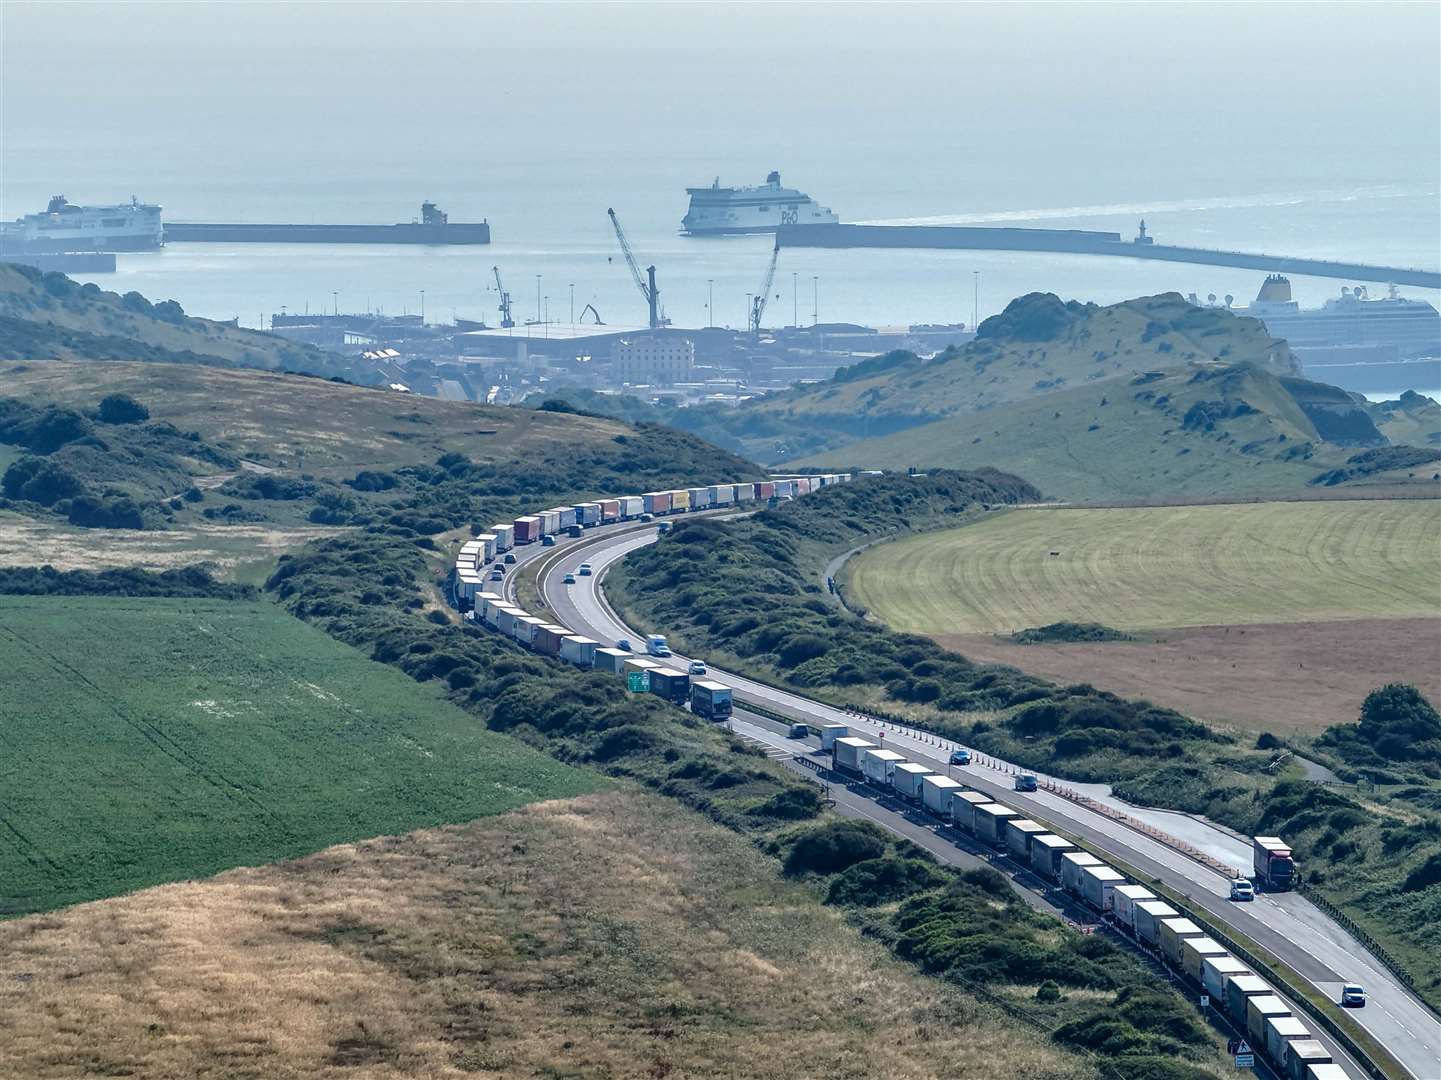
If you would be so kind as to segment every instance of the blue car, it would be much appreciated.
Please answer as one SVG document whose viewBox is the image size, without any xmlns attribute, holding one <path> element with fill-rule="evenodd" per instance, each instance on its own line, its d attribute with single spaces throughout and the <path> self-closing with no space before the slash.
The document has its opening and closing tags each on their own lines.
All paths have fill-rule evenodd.
<svg viewBox="0 0 1441 1080">
<path fill-rule="evenodd" d="M 628 639 L 623 638 L 617 640 L 615 647 L 618 650 L 628 652 L 632 652 L 632 646 Z"/>
<path fill-rule="evenodd" d="M 971 754 L 969 750 L 965 749 L 957 749 L 951 753 L 949 763 L 954 766 L 955 765 L 965 766 L 971 764 Z"/>
</svg>

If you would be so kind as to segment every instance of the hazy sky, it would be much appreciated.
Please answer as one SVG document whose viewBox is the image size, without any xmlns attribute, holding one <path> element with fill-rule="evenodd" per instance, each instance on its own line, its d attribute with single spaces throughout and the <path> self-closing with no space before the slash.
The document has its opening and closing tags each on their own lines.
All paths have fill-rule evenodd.
<svg viewBox="0 0 1441 1080">
<path fill-rule="evenodd" d="M 1436 181 L 1441 170 L 1441 17 L 1439 4 L 679 4 L 43 3 L 1 2 L 5 207 L 64 178 L 75 188 L 80 166 L 174 191 L 202 180 L 378 169 L 416 174 L 513 168 L 518 157 L 542 168 L 633 169 L 657 153 L 707 174 L 725 162 L 746 178 L 779 162 L 854 162 L 871 187 L 889 166 L 913 175 L 965 166 L 966 183 L 986 200 L 1061 183 L 1080 200 L 1133 194 L 1117 189 L 1159 179 L 1174 194 L 1252 189 L 1268 175 L 1280 183 Z"/>
</svg>

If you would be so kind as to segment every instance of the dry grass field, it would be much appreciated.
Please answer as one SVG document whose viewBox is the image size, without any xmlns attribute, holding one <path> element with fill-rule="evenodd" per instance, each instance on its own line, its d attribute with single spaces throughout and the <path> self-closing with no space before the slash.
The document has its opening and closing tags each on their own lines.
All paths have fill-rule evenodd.
<svg viewBox="0 0 1441 1080">
<path fill-rule="evenodd" d="M 601 1077 L 888 1078 L 1025 1076 L 1030 1080 L 1089 1077 L 1089 1066 L 994 1010 L 904 966 L 818 903 L 806 888 L 785 882 L 750 843 L 661 798 L 615 791 L 529 807 L 475 823 L 336 847 L 294 862 L 224 874 L 0 925 L 0 1075 L 37 1079 L 120 1075 L 149 1078 Z"/>
<path fill-rule="evenodd" d="M 1441 618 L 1432 618 L 1186 628 L 1155 633 L 1140 641 L 1021 645 L 991 635 L 941 635 L 938 643 L 974 660 L 1011 665 L 1064 684 L 1085 682 L 1124 696 L 1143 698 L 1218 725 L 1279 734 L 1316 734 L 1333 724 L 1354 723 L 1367 692 L 1390 681 L 1413 683 L 1432 701 L 1441 700 Z"/>
</svg>

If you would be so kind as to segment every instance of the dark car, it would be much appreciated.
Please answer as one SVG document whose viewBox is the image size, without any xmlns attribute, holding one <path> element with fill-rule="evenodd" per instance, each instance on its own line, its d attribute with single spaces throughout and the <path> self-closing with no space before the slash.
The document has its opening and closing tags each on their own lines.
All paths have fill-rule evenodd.
<svg viewBox="0 0 1441 1080">
<path fill-rule="evenodd" d="M 517 561 L 515 554 L 511 552 L 507 552 L 504 557 L 504 563 L 514 565 Z"/>
<path fill-rule="evenodd" d="M 541 542 L 544 547 L 555 546 L 556 542 L 555 536 L 551 534 L 542 535 Z"/>
</svg>

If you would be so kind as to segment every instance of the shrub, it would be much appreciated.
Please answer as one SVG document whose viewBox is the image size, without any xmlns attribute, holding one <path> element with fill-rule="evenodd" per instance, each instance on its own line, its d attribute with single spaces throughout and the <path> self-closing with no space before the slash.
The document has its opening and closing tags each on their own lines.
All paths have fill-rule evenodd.
<svg viewBox="0 0 1441 1080">
<path fill-rule="evenodd" d="M 102 422 L 110 424 L 136 424 L 149 419 L 150 414 L 147 408 L 130 396 L 118 393 L 109 395 L 101 400 L 98 410 L 98 417 Z"/>
<path fill-rule="evenodd" d="M 1060 1002 L 1063 997 L 1059 986 L 1054 980 L 1046 979 L 1037 989 L 1035 998 L 1038 1002 L 1047 1004 Z"/>
<path fill-rule="evenodd" d="M 807 830 L 796 839 L 784 862 L 785 873 L 792 876 L 809 873 L 827 875 L 836 873 L 862 861 L 881 858 L 886 848 L 885 835 L 876 827 L 867 823 L 842 820 L 815 826 Z"/>
<path fill-rule="evenodd" d="M 84 485 L 71 471 L 59 463 L 40 458 L 27 457 L 14 462 L 0 479 L 0 488 L 7 497 L 26 500 L 48 507 L 63 499 L 71 499 L 84 493 Z"/>
<path fill-rule="evenodd" d="M 885 856 L 852 864 L 833 878 L 828 889 L 826 900 L 831 904 L 868 907 L 894 902 L 944 883 L 944 875 L 932 865 L 920 859 Z"/>
<path fill-rule="evenodd" d="M 109 499 L 88 495 L 82 495 L 70 501 L 68 519 L 71 524 L 89 528 L 142 529 L 146 526 L 140 507 L 127 497 Z"/>
</svg>

